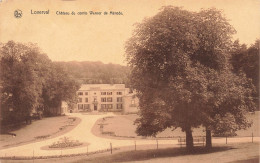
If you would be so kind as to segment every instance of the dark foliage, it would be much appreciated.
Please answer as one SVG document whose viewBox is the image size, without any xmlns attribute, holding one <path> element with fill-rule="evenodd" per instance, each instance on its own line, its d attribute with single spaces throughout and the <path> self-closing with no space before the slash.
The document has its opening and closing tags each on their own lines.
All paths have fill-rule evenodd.
<svg viewBox="0 0 260 163">
<path fill-rule="evenodd" d="M 120 84 L 122 83 L 127 85 L 128 87 L 128 81 L 129 69 L 128 67 L 116 64 L 104 64 L 101 62 L 93 62 L 85 61 L 83 62 L 71 61 L 69 62 L 56 62 L 54 63 L 60 66 L 61 66 L 65 69 L 76 79 L 82 84 Z"/>
<path fill-rule="evenodd" d="M 61 101 L 76 102 L 75 100 L 76 92 L 79 86 L 68 74 L 65 70 L 53 64 L 46 54 L 42 53 L 36 45 L 32 44 L 28 44 L 16 43 L 10 40 L 8 43 L 4 44 L 0 47 L 0 64 L 1 69 L 0 73 L 1 99 L 1 121 L 3 125 L 21 123 L 24 121 L 30 121 L 33 114 L 31 113 L 48 112 L 50 107 L 57 109 L 60 107 Z"/>
<path fill-rule="evenodd" d="M 253 98 L 258 110 L 260 109 L 259 106 L 259 62 L 260 48 L 259 50 L 260 45 L 260 41 L 259 39 L 255 41 L 255 44 L 251 45 L 248 49 L 246 45 L 241 45 L 238 40 L 235 41 L 232 48 L 232 56 L 230 60 L 231 63 L 233 67 L 233 72 L 237 73 L 235 74 L 245 73 L 247 77 L 247 78 L 251 79 L 255 87 L 254 90 Z"/>
<path fill-rule="evenodd" d="M 153 136 L 169 127 L 179 127 L 186 132 L 187 149 L 193 148 L 192 135 L 192 128 L 202 125 L 209 131 L 207 135 L 211 136 L 210 131 L 216 131 L 231 130 L 233 131 L 250 126 L 250 123 L 246 120 L 245 113 L 254 108 L 252 101 L 252 85 L 251 81 L 247 79 L 243 73 L 236 75 L 231 72 L 231 66 L 229 62 L 232 42 L 231 37 L 236 32 L 219 10 L 213 9 L 202 10 L 199 12 L 190 12 L 177 7 L 167 6 L 162 9 L 158 14 L 153 17 L 145 19 L 142 23 L 138 23 L 132 36 L 126 44 L 126 56 L 131 69 L 131 84 L 133 88 L 137 90 L 140 101 L 140 112 L 141 118 L 136 121 L 138 125 L 137 131 L 138 135 Z M 224 118 L 224 123 L 230 125 L 222 130 L 220 125 L 216 125 Z"/>
</svg>

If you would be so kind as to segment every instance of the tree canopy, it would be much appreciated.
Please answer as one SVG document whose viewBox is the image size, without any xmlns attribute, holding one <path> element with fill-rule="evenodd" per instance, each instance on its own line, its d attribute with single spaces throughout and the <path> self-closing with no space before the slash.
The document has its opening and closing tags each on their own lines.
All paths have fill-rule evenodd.
<svg viewBox="0 0 260 163">
<path fill-rule="evenodd" d="M 131 70 L 131 86 L 137 90 L 140 101 L 140 118 L 136 122 L 138 125 L 137 131 L 138 135 L 153 136 L 169 127 L 179 127 L 186 132 L 187 147 L 191 149 L 193 145 L 192 134 L 192 128 L 202 125 L 209 130 L 213 130 L 219 120 L 219 117 L 228 117 L 230 113 L 234 119 L 234 123 L 240 127 L 249 125 L 242 113 L 248 110 L 248 107 L 253 107 L 251 96 L 252 84 L 243 75 L 237 76 L 230 71 L 232 67 L 229 63 L 232 42 L 231 37 L 236 32 L 219 10 L 213 9 L 202 10 L 199 12 L 191 12 L 176 7 L 168 6 L 163 8 L 160 12 L 153 17 L 144 19 L 142 23 L 138 23 L 131 37 L 127 42 L 125 47 L 127 60 Z"/>
<path fill-rule="evenodd" d="M 55 65 L 51 61 L 46 54 L 44 54 L 35 44 L 27 44 L 17 43 L 10 41 L 3 45 L 0 50 L 1 68 L 0 74 L 1 78 L 1 116 L 3 119 L 3 123 L 7 124 L 20 122 L 25 120 L 33 112 L 41 111 L 48 112 L 49 107 L 56 107 L 59 105 L 51 105 L 55 102 L 60 104 L 62 100 L 67 101 L 76 96 L 76 92 L 79 86 L 64 70 L 60 69 Z"/>
<path fill-rule="evenodd" d="M 257 39 L 254 44 L 247 48 L 248 47 L 244 44 L 240 45 L 239 40 L 237 40 L 233 43 L 231 56 L 230 61 L 233 67 L 233 72 L 237 74 L 244 73 L 245 73 L 247 78 L 251 79 L 254 86 L 255 87 L 253 97 L 254 97 L 254 101 L 257 106 L 258 111 L 260 109 L 259 106 L 259 58 L 260 52 L 259 54 L 260 40 L 258 39 Z"/>
<path fill-rule="evenodd" d="M 102 62 L 98 62 L 82 61 L 83 62 L 75 61 L 72 61 L 68 62 L 53 62 L 56 64 L 62 67 L 68 72 L 72 75 L 72 77 L 78 81 L 82 84 L 119 84 L 123 83 L 127 85 L 128 83 L 128 77 L 129 71 L 128 67 L 120 65 L 114 64 L 108 63 L 110 64 L 103 64 Z"/>
</svg>

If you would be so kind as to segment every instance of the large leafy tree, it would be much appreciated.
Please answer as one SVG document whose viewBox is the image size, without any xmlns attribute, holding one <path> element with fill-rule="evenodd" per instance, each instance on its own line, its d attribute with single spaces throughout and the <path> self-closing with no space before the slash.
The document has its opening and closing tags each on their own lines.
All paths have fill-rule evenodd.
<svg viewBox="0 0 260 163">
<path fill-rule="evenodd" d="M 43 74 L 38 73 L 41 68 L 40 62 L 47 59 L 45 55 L 41 54 L 39 50 L 35 45 L 31 44 L 26 45 L 10 41 L 1 48 L 1 78 L 2 82 L 1 111 L 2 116 L 4 117 L 5 123 L 11 123 L 20 122 L 24 120 L 29 116 L 32 111 L 37 109 L 42 104 L 41 91 L 42 93 Z"/>
<path fill-rule="evenodd" d="M 60 66 L 55 64 L 52 64 L 49 69 L 48 74 L 46 77 L 46 81 L 44 86 L 42 96 L 44 100 L 44 114 L 47 115 L 57 115 L 59 111 L 55 108 L 60 108 L 61 104 L 62 101 L 66 101 L 69 105 L 71 107 L 73 107 L 73 104 L 76 103 L 76 92 L 79 88 L 79 84 Z M 56 111 L 50 111 L 54 109 Z"/>
<path fill-rule="evenodd" d="M 140 101 L 140 118 L 135 122 L 138 124 L 137 133 L 146 136 L 154 135 L 168 127 L 179 127 L 186 132 L 187 148 L 192 149 L 193 145 L 192 128 L 202 125 L 206 127 L 209 142 L 211 145 L 211 130 L 213 130 L 218 118 L 219 109 L 225 106 L 226 111 L 223 113 L 230 113 L 235 117 L 239 116 L 244 109 L 236 106 L 231 108 L 224 104 L 228 100 L 222 100 L 228 95 L 228 91 L 222 89 L 221 85 L 214 85 L 214 81 L 225 82 L 226 86 L 232 85 L 235 90 L 239 85 L 234 83 L 234 80 L 221 80 L 232 76 L 228 62 L 231 42 L 231 36 L 235 31 L 229 24 L 219 11 L 215 9 L 203 10 L 198 13 L 187 11 L 169 6 L 163 8 L 163 10 L 153 17 L 145 19 L 142 23 L 137 24 L 133 35 L 126 44 L 127 59 L 131 69 L 131 83 L 133 88 L 137 90 Z M 237 96 L 247 94 L 243 92 L 238 92 Z M 219 93 L 215 95 L 216 88 Z M 235 79 L 241 79 L 234 75 Z M 219 99 L 214 97 L 218 95 Z M 242 123 L 238 126 L 246 124 Z M 234 93 L 234 98 L 237 98 Z M 244 91 L 244 89 L 239 90 Z"/>
<path fill-rule="evenodd" d="M 10 41 L 3 45 L 0 50 L 0 63 L 1 69 L 0 73 L 1 77 L 1 115 L 4 124 L 21 123 L 29 118 L 32 112 L 43 111 L 50 106 L 56 109 L 60 108 L 61 101 L 63 100 L 71 103 L 75 101 L 76 92 L 79 86 L 63 69 L 53 64 L 46 54 L 42 53 L 40 49 L 35 44 L 25 44 L 17 43 Z"/>
<path fill-rule="evenodd" d="M 196 27 L 197 25 L 196 18 L 196 14 L 178 8 L 166 7 L 158 14 L 152 18 L 146 19 L 142 23 L 138 24 L 132 38 L 127 42 L 126 49 L 127 56 L 131 69 L 131 79 L 132 85 L 138 92 L 140 100 L 141 117 L 137 122 L 138 124 L 137 133 L 141 135 L 154 135 L 168 127 L 180 127 L 186 132 L 187 146 L 189 149 L 193 147 L 192 127 L 197 127 L 202 123 L 201 121 L 203 114 L 198 110 L 201 109 L 206 101 L 205 80 L 204 76 L 197 67 L 201 67 L 199 63 L 192 62 L 190 55 L 194 53 L 198 48 L 199 41 L 197 37 Z"/>
<path fill-rule="evenodd" d="M 211 130 L 216 134 L 220 134 L 220 131 L 227 133 L 233 133 L 239 129 L 249 127 L 250 123 L 247 121 L 244 113 L 249 111 L 249 109 L 254 110 L 255 106 L 252 102 L 252 94 L 253 86 L 243 73 L 232 74 L 232 66 L 229 61 L 232 56 L 232 35 L 236 32 L 228 22 L 221 12 L 215 9 L 206 9 L 208 10 L 203 10 L 198 13 L 197 18 L 199 25 L 197 26 L 199 45 L 198 51 L 195 52 L 191 57 L 193 61 L 197 61 L 202 64 L 208 71 L 204 71 L 207 81 L 207 109 L 203 111 L 209 116 L 205 118 L 203 124 L 206 128 L 206 147 L 211 147 Z M 218 125 L 224 121 L 223 125 Z"/>
</svg>

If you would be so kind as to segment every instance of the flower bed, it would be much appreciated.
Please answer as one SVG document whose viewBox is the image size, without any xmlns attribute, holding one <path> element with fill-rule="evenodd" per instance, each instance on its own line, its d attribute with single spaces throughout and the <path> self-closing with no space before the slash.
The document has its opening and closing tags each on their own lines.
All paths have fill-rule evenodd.
<svg viewBox="0 0 260 163">
<path fill-rule="evenodd" d="M 65 138 L 61 138 L 60 141 L 56 142 L 54 142 L 51 146 L 50 144 L 49 148 L 66 148 L 78 146 L 82 145 L 84 143 L 82 143 L 77 140 L 75 141 L 76 140 L 71 140 L 67 137 L 63 137 Z"/>
</svg>

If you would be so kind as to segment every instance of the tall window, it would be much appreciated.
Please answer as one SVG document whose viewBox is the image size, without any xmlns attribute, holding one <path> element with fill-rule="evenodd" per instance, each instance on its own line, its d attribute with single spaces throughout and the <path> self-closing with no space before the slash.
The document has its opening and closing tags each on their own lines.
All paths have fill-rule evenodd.
<svg viewBox="0 0 260 163">
<path fill-rule="evenodd" d="M 117 92 L 117 95 L 122 95 L 122 92 Z"/>
<path fill-rule="evenodd" d="M 106 102 L 106 98 L 101 98 L 101 102 Z"/>
<path fill-rule="evenodd" d="M 112 97 L 108 97 L 107 100 L 107 102 L 112 102 Z"/>
<path fill-rule="evenodd" d="M 88 95 L 88 92 L 85 92 L 85 95 Z"/>
<path fill-rule="evenodd" d="M 83 104 L 78 104 L 78 110 L 83 110 Z"/>
<path fill-rule="evenodd" d="M 106 92 L 101 92 L 101 95 L 106 95 Z"/>
<path fill-rule="evenodd" d="M 117 109 L 122 109 L 123 108 L 123 104 L 117 104 Z"/>
<path fill-rule="evenodd" d="M 107 92 L 107 95 L 112 95 L 112 92 Z"/>
<path fill-rule="evenodd" d="M 78 92 L 79 97 L 80 96 L 83 95 L 83 92 Z"/>
<path fill-rule="evenodd" d="M 88 98 L 85 98 L 85 102 L 88 102 Z"/>
<path fill-rule="evenodd" d="M 117 102 L 122 102 L 122 97 L 117 97 Z"/>
<path fill-rule="evenodd" d="M 107 104 L 107 108 L 110 109 L 114 108 L 113 107 L 113 105 L 111 104 Z"/>
<path fill-rule="evenodd" d="M 82 102 L 82 98 L 78 98 L 78 103 L 81 103 Z"/>
</svg>

